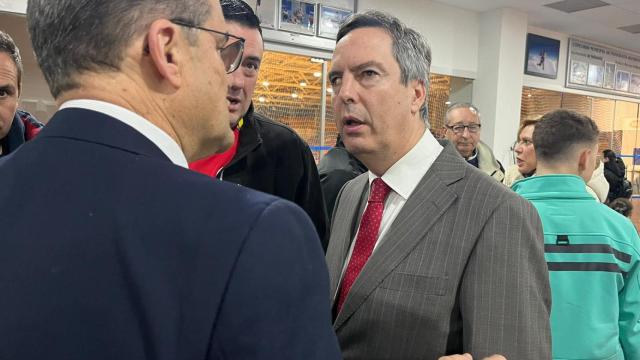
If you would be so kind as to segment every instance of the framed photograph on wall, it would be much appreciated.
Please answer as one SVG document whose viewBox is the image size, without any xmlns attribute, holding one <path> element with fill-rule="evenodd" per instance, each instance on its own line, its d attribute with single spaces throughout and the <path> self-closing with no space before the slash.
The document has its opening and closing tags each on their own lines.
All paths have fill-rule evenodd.
<svg viewBox="0 0 640 360">
<path fill-rule="evenodd" d="M 588 63 L 580 61 L 572 60 L 570 68 L 570 75 L 569 82 L 576 84 L 587 85 L 588 67 Z"/>
<path fill-rule="evenodd" d="M 559 57 L 560 41 L 555 39 L 549 38 L 530 33 L 527 36 L 525 70 L 525 74 L 555 79 L 557 78 L 557 74 Z"/>
<path fill-rule="evenodd" d="M 629 92 L 636 94 L 640 94 L 640 74 L 632 73 L 630 81 Z"/>
<path fill-rule="evenodd" d="M 315 35 L 316 31 L 316 3 L 292 0 L 281 0 L 279 19 L 279 29 L 304 34 Z"/>
<path fill-rule="evenodd" d="M 605 66 L 604 77 L 603 87 L 607 89 L 614 89 L 615 87 L 615 80 L 616 64 L 614 63 L 609 62 L 605 62 Z"/>
<path fill-rule="evenodd" d="M 616 70 L 616 75 L 615 90 L 626 92 L 628 92 L 629 91 L 630 73 L 626 71 L 622 71 L 618 70 L 617 72 Z"/>
<path fill-rule="evenodd" d="M 276 21 L 278 10 L 278 0 L 245 0 L 247 3 L 254 11 L 260 20 L 262 28 L 276 29 Z"/>
<path fill-rule="evenodd" d="M 349 16 L 353 13 L 352 11 L 321 5 L 319 7 L 318 36 L 332 39 L 336 39 L 337 34 L 341 23 Z"/>
<path fill-rule="evenodd" d="M 587 85 L 595 87 L 603 87 L 604 71 L 604 67 L 599 65 L 593 64 L 588 64 L 588 70 Z"/>
</svg>

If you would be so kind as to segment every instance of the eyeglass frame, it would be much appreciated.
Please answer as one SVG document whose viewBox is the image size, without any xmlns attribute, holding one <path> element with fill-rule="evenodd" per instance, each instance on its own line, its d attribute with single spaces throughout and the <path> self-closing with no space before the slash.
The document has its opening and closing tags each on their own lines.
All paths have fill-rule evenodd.
<svg viewBox="0 0 640 360">
<path fill-rule="evenodd" d="M 470 124 L 466 125 L 462 124 L 458 124 L 454 125 L 445 125 L 446 128 L 450 130 L 456 134 L 460 134 L 464 133 L 465 127 L 469 132 L 474 134 L 477 133 L 481 130 L 481 124 Z M 457 127 L 463 129 L 457 131 L 453 129 Z M 476 129 L 472 131 L 472 127 Z"/>
<path fill-rule="evenodd" d="M 240 43 L 240 49 L 239 49 L 235 59 L 228 67 L 225 63 L 225 72 L 228 74 L 232 73 L 238 69 L 242 60 L 243 55 L 244 51 L 244 44 L 246 40 L 244 38 L 231 34 L 228 32 L 223 32 L 208 28 L 196 25 L 181 19 L 176 18 L 168 20 L 177 25 L 200 30 L 224 36 L 223 47 L 219 48 L 216 43 L 217 50 L 220 54 L 223 61 L 222 52 L 228 49 L 232 46 L 236 46 L 237 43 Z M 230 39 L 234 39 L 238 40 L 227 45 Z"/>
</svg>

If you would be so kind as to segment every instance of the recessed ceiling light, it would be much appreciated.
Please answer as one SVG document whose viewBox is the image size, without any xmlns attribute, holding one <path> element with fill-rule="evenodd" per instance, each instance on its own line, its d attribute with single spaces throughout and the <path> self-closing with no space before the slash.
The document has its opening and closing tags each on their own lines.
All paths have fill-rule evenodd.
<svg viewBox="0 0 640 360">
<path fill-rule="evenodd" d="M 264 103 L 266 100 L 267 99 L 263 96 L 261 96 L 258 98 L 259 102 Z"/>
<path fill-rule="evenodd" d="M 331 88 L 327 88 L 327 92 L 329 93 L 333 93 L 333 89 Z"/>
<path fill-rule="evenodd" d="M 318 78 L 322 76 L 321 72 L 314 72 L 313 75 L 314 77 L 318 77 Z"/>
<path fill-rule="evenodd" d="M 568 13 L 572 13 L 580 11 L 592 9 L 610 5 L 609 3 L 599 0 L 564 0 L 551 3 L 544 5 L 545 6 L 551 8 Z"/>
<path fill-rule="evenodd" d="M 293 93 L 292 92 L 291 97 L 295 99 L 296 98 L 298 98 L 298 94 L 297 93 Z"/>
<path fill-rule="evenodd" d="M 325 60 L 324 59 L 316 58 L 311 58 L 310 61 L 314 63 L 319 63 L 321 64 L 325 62 Z"/>
<path fill-rule="evenodd" d="M 307 85 L 307 83 L 303 81 L 298 84 L 302 87 L 306 87 Z"/>
<path fill-rule="evenodd" d="M 267 81 L 263 81 L 262 84 L 263 86 L 267 87 L 271 84 Z"/>
</svg>

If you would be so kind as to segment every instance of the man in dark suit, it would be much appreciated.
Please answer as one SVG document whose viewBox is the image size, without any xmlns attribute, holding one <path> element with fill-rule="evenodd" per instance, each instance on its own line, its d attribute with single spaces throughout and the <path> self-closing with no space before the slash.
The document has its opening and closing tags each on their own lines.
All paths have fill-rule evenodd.
<svg viewBox="0 0 640 360">
<path fill-rule="evenodd" d="M 446 354 L 468 352 L 479 358 L 497 353 L 505 355 L 508 359 L 535 360 L 550 358 L 550 296 L 540 219 L 529 203 L 463 160 L 450 143 L 439 144 L 427 129 L 426 100 L 431 53 L 422 36 L 390 15 L 373 11 L 353 16 L 340 27 L 329 78 L 334 90 L 333 102 L 338 128 L 347 150 L 359 159 L 370 170 L 344 185 L 338 197 L 333 215 L 331 237 L 327 254 L 335 319 L 334 325 L 345 359 L 433 359 Z"/>
<path fill-rule="evenodd" d="M 206 177 L 186 169 L 188 160 L 227 148 L 232 141 L 225 98 L 227 73 L 236 69 L 242 56 L 242 39 L 227 34 L 218 0 L 154 0 L 132 1 L 29 0 L 27 18 L 35 53 L 54 97 L 62 107 L 36 139 L 0 161 L 0 205 L 11 210 L 0 217 L 0 359 L 337 359 L 340 354 L 330 322 L 330 308 L 326 297 L 328 278 L 319 241 L 311 222 L 301 209 L 287 201 Z M 26 213 L 40 216 L 36 224 Z M 242 214 L 243 224 L 236 223 L 237 214 Z"/>
</svg>

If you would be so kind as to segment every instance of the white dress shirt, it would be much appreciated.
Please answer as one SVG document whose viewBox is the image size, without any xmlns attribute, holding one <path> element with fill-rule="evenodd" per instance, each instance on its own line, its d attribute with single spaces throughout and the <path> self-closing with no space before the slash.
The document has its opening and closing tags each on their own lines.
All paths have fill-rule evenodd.
<svg viewBox="0 0 640 360">
<path fill-rule="evenodd" d="M 78 108 L 90 110 L 102 113 L 118 120 L 130 126 L 152 142 L 175 164 L 188 169 L 188 164 L 184 154 L 177 142 L 161 129 L 143 117 L 127 109 L 117 105 L 102 101 L 85 99 L 71 100 L 64 103 L 60 106 L 60 110 L 67 108 Z"/>
<path fill-rule="evenodd" d="M 385 201 L 378 237 L 374 246 L 374 251 L 379 245 L 392 224 L 406 202 L 419 183 L 430 168 L 443 149 L 443 148 L 428 129 L 427 129 L 416 145 L 406 154 L 383 174 L 381 178 L 391 189 Z M 357 232 L 351 244 L 348 255 L 343 267 L 343 274 L 349 262 L 358 235 Z M 369 188 L 376 177 L 373 173 L 369 171 Z"/>
</svg>

